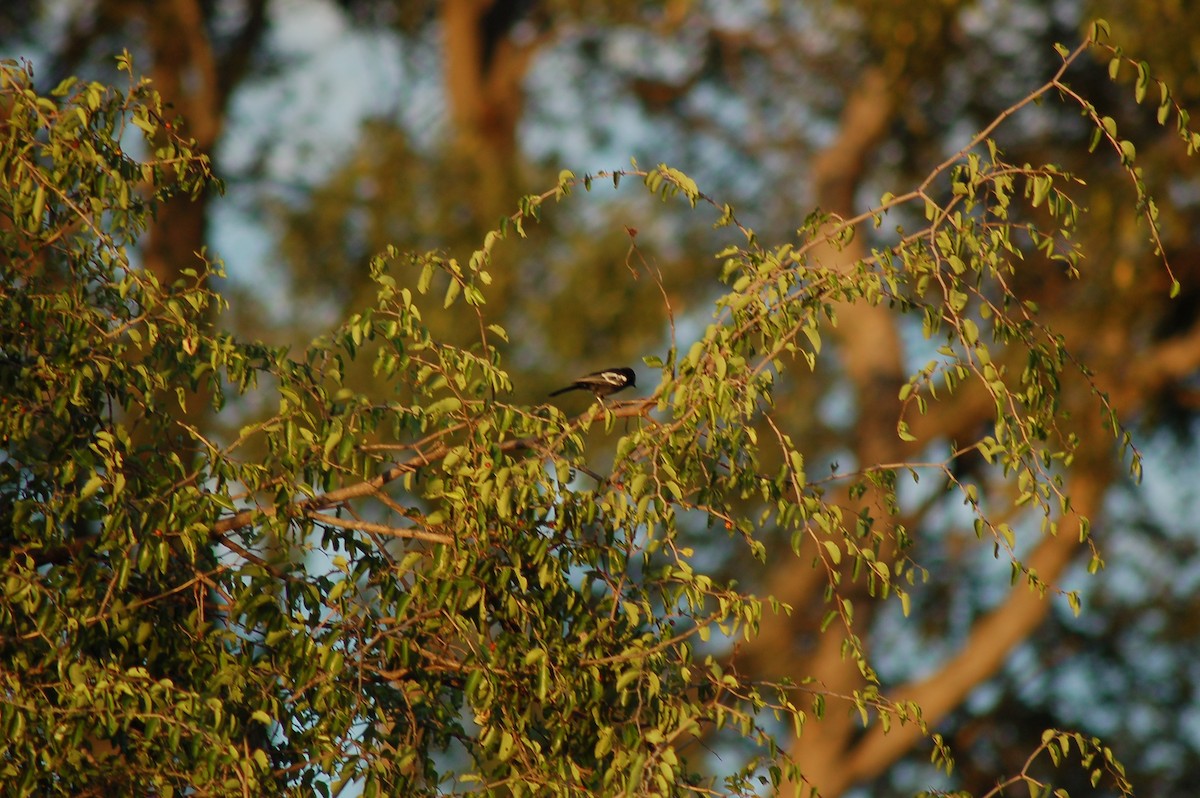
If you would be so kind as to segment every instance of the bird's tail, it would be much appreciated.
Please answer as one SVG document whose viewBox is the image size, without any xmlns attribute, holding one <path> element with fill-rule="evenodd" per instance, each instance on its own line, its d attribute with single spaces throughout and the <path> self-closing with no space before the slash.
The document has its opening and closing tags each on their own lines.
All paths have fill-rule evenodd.
<svg viewBox="0 0 1200 798">
<path fill-rule="evenodd" d="M 548 394 L 549 397 L 553 397 L 570 391 L 580 389 L 580 386 L 576 385 L 570 385 L 563 388 L 554 391 Z"/>
</svg>

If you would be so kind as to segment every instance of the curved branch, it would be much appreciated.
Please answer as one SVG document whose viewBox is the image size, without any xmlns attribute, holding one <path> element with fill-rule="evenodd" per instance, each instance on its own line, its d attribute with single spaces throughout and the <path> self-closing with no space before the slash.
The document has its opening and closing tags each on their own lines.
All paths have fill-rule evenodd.
<svg viewBox="0 0 1200 798">
<path fill-rule="evenodd" d="M 894 691 L 890 698 L 895 703 L 915 702 L 922 708 L 922 720 L 930 727 L 935 726 L 963 701 L 972 690 L 999 670 L 1013 650 L 1041 624 L 1051 607 L 1051 601 L 1031 586 L 1018 584 L 1014 586 L 1005 602 L 976 622 L 955 656 L 929 677 Z M 1025 562 L 1043 583 L 1053 583 L 1059 579 L 1080 546 L 1080 520 L 1099 508 L 1106 484 L 1100 474 L 1086 474 L 1077 478 L 1070 494 L 1075 511 L 1064 519 L 1056 535 L 1047 535 Z M 918 724 L 899 725 L 886 732 L 876 723 L 855 745 L 845 763 L 844 776 L 847 784 L 875 777 L 909 751 L 924 736 Z"/>
</svg>

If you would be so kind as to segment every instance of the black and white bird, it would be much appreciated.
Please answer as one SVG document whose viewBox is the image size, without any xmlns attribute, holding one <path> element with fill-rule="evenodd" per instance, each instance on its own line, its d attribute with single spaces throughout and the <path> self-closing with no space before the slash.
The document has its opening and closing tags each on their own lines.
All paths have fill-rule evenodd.
<svg viewBox="0 0 1200 798">
<path fill-rule="evenodd" d="M 633 369 L 625 367 L 618 367 L 590 373 L 578 379 L 570 385 L 550 393 L 551 397 L 573 390 L 583 390 L 592 392 L 599 401 L 603 402 L 603 398 L 630 387 L 636 387 L 636 375 Z"/>
</svg>

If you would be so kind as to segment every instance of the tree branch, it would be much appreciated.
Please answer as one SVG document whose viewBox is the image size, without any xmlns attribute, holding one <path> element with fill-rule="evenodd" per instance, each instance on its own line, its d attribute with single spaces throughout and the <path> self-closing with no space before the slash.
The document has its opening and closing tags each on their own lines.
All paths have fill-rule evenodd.
<svg viewBox="0 0 1200 798">
<path fill-rule="evenodd" d="M 245 509 L 214 523 L 209 532 L 210 543 L 222 542 L 228 533 L 250 526 L 259 519 L 275 517 L 282 511 L 298 517 L 312 517 L 320 511 L 354 499 L 372 495 L 399 478 L 442 460 L 452 447 L 443 442 L 429 450 L 419 452 L 404 462 L 392 465 L 375 478 L 345 486 L 295 503 L 288 508 L 272 506 Z M 99 540 L 100 534 L 79 538 L 65 545 L 49 549 L 26 545 L 12 549 L 12 555 L 28 554 L 38 566 L 63 563 L 77 556 L 89 545 Z M 616 418 L 644 417 L 658 402 L 654 398 L 609 404 L 604 410 Z M 450 543 L 450 537 L 428 532 L 417 534 L 415 530 L 397 530 L 391 527 L 354 522 L 339 521 L 339 525 L 396 536 L 395 532 L 404 531 L 410 537 Z M 499 446 L 501 452 L 506 453 L 536 448 L 539 440 L 527 437 L 503 441 Z M 573 423 L 592 418 L 601 410 L 595 406 L 576 417 Z M 330 523 L 329 517 L 321 516 L 320 523 Z"/>
</svg>

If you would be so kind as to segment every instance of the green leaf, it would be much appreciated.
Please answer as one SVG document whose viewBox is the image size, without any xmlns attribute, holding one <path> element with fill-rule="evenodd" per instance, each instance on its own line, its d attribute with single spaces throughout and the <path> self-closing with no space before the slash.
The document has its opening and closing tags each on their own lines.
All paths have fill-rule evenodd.
<svg viewBox="0 0 1200 798">
<path fill-rule="evenodd" d="M 504 762 L 511 758 L 515 750 L 515 739 L 510 732 L 506 731 L 501 733 L 500 744 L 497 750 L 497 757 L 499 761 Z"/>
<path fill-rule="evenodd" d="M 448 308 L 454 303 L 460 294 L 463 287 L 457 278 L 451 278 L 446 291 L 443 307 Z"/>
<path fill-rule="evenodd" d="M 461 400 L 454 396 L 449 396 L 436 401 L 425 407 L 424 411 L 427 416 L 446 416 L 451 415 L 457 412 L 462 408 L 462 404 Z"/>
<path fill-rule="evenodd" d="M 1138 104 L 1141 104 L 1145 97 L 1150 80 L 1150 70 L 1147 62 L 1142 61 L 1137 64 L 1138 75 L 1135 84 L 1135 99 Z"/>
<path fill-rule="evenodd" d="M 832 564 L 836 566 L 841 564 L 842 554 L 841 549 L 835 541 L 827 540 L 822 542 Z"/>
<path fill-rule="evenodd" d="M 434 271 L 434 263 L 427 261 L 423 265 L 417 283 L 417 289 L 420 294 L 426 294 L 431 284 Z"/>
<path fill-rule="evenodd" d="M 102 476 L 98 474 L 93 474 L 87 481 L 80 492 L 80 499 L 88 499 L 95 495 L 104 484 L 104 480 Z"/>
</svg>

